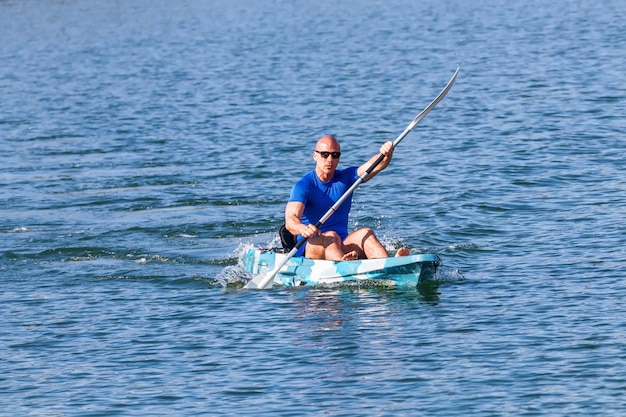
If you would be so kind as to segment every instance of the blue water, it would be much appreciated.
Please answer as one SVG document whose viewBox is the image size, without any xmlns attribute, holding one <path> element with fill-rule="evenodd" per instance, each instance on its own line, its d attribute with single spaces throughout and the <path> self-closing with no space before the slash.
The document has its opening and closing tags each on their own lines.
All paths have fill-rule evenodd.
<svg viewBox="0 0 626 417">
<path fill-rule="evenodd" d="M 626 414 L 626 285 L 626 181 L 626 71 L 626 3 L 620 0 L 528 1 L 367 0 L 363 1 L 116 1 L 6 0 L 0 2 L 0 359 L 0 414 L 43 416 L 290 416 L 313 415 L 354 416 L 617 416 Z M 453 90 L 397 148 L 391 167 L 356 191 L 351 226 L 372 226 L 390 249 L 404 245 L 414 252 L 433 252 L 443 259 L 439 287 L 416 290 L 333 288 L 241 290 L 247 277 L 238 262 L 245 247 L 274 245 L 291 184 L 312 167 L 311 152 L 317 138 L 330 132 L 342 141 L 342 166 L 361 164 L 386 140 L 393 140 L 446 83 L 458 65 L 462 68 Z"/>
</svg>

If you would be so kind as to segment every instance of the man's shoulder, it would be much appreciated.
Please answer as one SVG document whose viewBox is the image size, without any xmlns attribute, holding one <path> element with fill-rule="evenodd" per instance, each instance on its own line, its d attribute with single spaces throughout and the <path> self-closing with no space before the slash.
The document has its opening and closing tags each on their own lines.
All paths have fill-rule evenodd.
<svg viewBox="0 0 626 417">
<path fill-rule="evenodd" d="M 312 184 L 314 184 L 314 177 L 315 173 L 314 171 L 310 171 L 301 177 L 294 185 L 294 187 L 299 188 L 307 188 Z"/>
<path fill-rule="evenodd" d="M 301 177 L 298 181 L 298 183 L 311 182 L 313 182 L 315 178 L 315 171 L 309 171 Z"/>
<path fill-rule="evenodd" d="M 358 177 L 358 167 L 356 166 L 352 166 L 341 170 L 337 170 L 336 173 L 342 178 L 353 178 Z"/>
</svg>

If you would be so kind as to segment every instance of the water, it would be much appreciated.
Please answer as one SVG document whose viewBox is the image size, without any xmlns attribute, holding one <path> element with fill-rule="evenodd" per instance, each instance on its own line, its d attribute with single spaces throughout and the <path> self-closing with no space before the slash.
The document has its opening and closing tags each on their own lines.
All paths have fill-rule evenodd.
<svg viewBox="0 0 626 417">
<path fill-rule="evenodd" d="M 242 415 L 429 416 L 623 415 L 626 411 L 626 346 L 624 190 L 626 87 L 624 68 L 626 5 L 623 1 L 376 1 L 124 1 L 8 1 L 0 2 L 0 150 L 0 313 L 0 414 L 48 416 Z M 356 192 L 351 224 L 374 227 L 390 248 L 406 245 L 414 252 L 436 252 L 444 261 L 439 288 L 420 290 L 322 288 L 252 292 L 237 289 L 246 277 L 237 263 L 245 247 L 274 244 L 291 184 L 311 166 L 311 146 L 320 135 L 333 133 L 341 140 L 344 166 L 363 163 L 385 140 L 393 140 L 444 85 L 459 64 L 462 70 L 452 91 L 400 145 L 388 170 Z"/>
</svg>

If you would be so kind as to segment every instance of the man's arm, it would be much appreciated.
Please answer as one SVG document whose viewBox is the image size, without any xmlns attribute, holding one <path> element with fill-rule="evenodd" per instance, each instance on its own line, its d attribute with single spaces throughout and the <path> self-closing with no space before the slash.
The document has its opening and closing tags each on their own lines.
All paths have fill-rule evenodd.
<svg viewBox="0 0 626 417">
<path fill-rule="evenodd" d="M 294 236 L 301 235 L 307 239 L 317 234 L 319 230 L 313 225 L 306 225 L 301 222 L 301 218 L 304 211 L 305 205 L 301 202 L 288 202 L 285 211 L 285 226 Z"/>
<path fill-rule="evenodd" d="M 393 146 L 393 142 L 389 141 L 381 146 L 379 154 L 377 154 L 370 158 L 370 160 L 362 165 L 358 169 L 358 175 L 362 176 L 367 170 L 378 158 L 380 154 L 384 155 L 384 158 L 378 165 L 364 180 L 364 183 L 368 181 L 376 175 L 387 167 L 391 161 L 393 154 L 394 147 Z"/>
</svg>

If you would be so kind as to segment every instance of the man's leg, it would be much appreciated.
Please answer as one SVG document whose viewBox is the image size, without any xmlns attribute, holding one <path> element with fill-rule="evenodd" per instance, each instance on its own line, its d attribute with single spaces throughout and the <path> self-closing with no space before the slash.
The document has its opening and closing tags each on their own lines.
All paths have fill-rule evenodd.
<svg viewBox="0 0 626 417">
<path fill-rule="evenodd" d="M 305 257 L 313 259 L 340 260 L 345 260 L 347 255 L 345 252 L 338 233 L 330 231 L 332 232 L 326 232 L 308 239 L 306 246 Z M 356 254 L 351 257 L 356 259 Z"/>
<path fill-rule="evenodd" d="M 344 242 L 343 252 L 355 251 L 359 254 L 359 258 L 366 258 L 370 259 L 377 258 L 384 258 L 389 256 L 388 252 L 375 235 L 371 228 L 362 228 L 351 233 Z M 395 256 L 407 256 L 411 254 L 407 248 L 399 248 Z"/>
<path fill-rule="evenodd" d="M 362 228 L 350 233 L 344 242 L 344 252 L 355 250 L 359 254 L 359 258 L 384 258 L 389 256 L 387 251 L 377 238 L 371 228 Z"/>
</svg>

